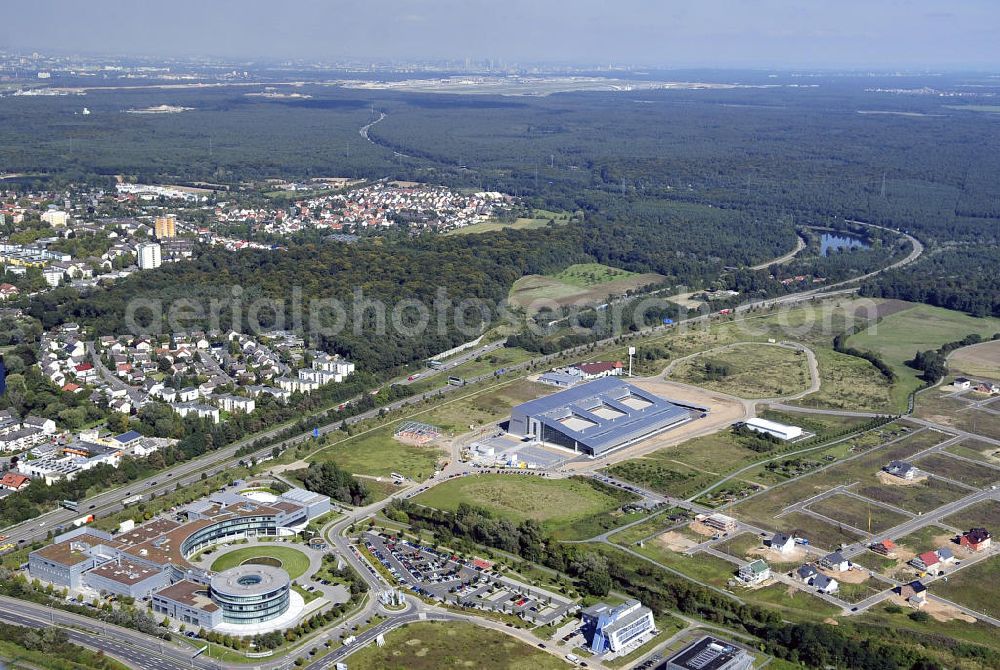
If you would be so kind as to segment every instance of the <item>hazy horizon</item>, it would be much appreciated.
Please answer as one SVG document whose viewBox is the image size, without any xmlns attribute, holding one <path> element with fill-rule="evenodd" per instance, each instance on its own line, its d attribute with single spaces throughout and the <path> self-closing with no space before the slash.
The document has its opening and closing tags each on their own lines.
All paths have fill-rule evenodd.
<svg viewBox="0 0 1000 670">
<path fill-rule="evenodd" d="M 42 0 L 8 9 L 0 28 L 0 48 L 21 51 L 171 57 L 205 56 L 244 60 L 385 61 L 484 61 L 634 65 L 670 68 L 1000 69 L 1000 6 L 983 0 L 961 0 L 945 5 L 933 0 L 842 1 L 828 6 L 787 0 L 710 0 L 698 3 L 625 0 L 612 5 L 594 0 L 543 3 L 517 0 L 502 3 L 473 0 L 385 0 L 378 4 L 339 6 L 316 0 L 293 1 L 277 8 L 273 2 L 224 0 L 207 4 L 184 0 L 144 7 L 115 0 L 79 3 L 68 0 Z"/>
</svg>

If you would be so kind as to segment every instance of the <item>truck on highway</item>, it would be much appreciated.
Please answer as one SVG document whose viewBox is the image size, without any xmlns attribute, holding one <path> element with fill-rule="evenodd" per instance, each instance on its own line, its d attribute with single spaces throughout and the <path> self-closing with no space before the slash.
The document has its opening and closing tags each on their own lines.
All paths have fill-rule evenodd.
<svg viewBox="0 0 1000 670">
<path fill-rule="evenodd" d="M 131 496 L 127 497 L 122 500 L 121 503 L 124 507 L 137 503 L 142 502 L 144 496 L 141 494 Z"/>
<path fill-rule="evenodd" d="M 93 522 L 95 518 L 93 514 L 88 514 L 72 521 L 72 526 L 78 527 Z"/>
</svg>

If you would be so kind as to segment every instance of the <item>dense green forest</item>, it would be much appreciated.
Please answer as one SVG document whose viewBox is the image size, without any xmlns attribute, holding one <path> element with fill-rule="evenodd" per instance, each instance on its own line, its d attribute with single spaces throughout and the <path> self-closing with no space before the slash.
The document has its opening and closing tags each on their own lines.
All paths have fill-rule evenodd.
<svg viewBox="0 0 1000 670">
<path fill-rule="evenodd" d="M 1000 316 L 1000 246 L 964 246 L 956 248 L 946 248 L 923 257 L 913 266 L 885 273 L 875 281 L 866 282 L 862 287 L 862 294 L 877 297 L 894 298 L 925 303 L 965 312 L 977 316 Z"/>
<path fill-rule="evenodd" d="M 634 270 L 661 272 L 673 283 L 699 287 L 718 279 L 724 266 L 758 263 L 792 248 L 794 225 L 835 224 L 848 217 L 909 230 L 929 244 L 957 241 L 977 244 L 985 268 L 1000 263 L 1000 184 L 990 176 L 1000 171 L 999 115 L 967 111 L 937 96 L 885 94 L 872 89 L 925 85 L 923 79 L 819 78 L 804 87 L 789 79 L 785 86 L 619 93 L 579 92 L 536 97 L 469 96 L 303 86 L 312 99 L 253 99 L 234 89 L 118 90 L 88 92 L 86 96 L 0 98 L 0 163 L 7 172 L 44 172 L 53 185 L 81 179 L 110 184 L 110 175 L 125 174 L 150 182 L 206 181 L 229 187 L 264 177 L 354 176 L 393 177 L 511 192 L 538 206 L 584 212 L 584 226 L 529 242 L 500 235 L 478 243 L 503 255 L 505 244 L 558 248 L 567 264 L 581 252 L 596 260 Z M 995 284 L 980 277 L 968 282 L 969 266 L 944 276 L 941 265 L 962 266 L 946 255 L 871 284 L 871 294 L 904 295 L 977 313 L 995 312 Z M 134 115 L 123 111 L 163 103 L 193 108 L 180 114 Z M 934 87 L 980 85 L 981 81 L 956 76 L 934 79 Z M 370 128 L 368 142 L 357 131 L 384 112 L 386 117 Z M 821 266 L 787 268 L 829 277 Z M 851 255 L 860 268 L 882 259 Z M 84 100 L 92 114 L 78 114 Z"/>
</svg>

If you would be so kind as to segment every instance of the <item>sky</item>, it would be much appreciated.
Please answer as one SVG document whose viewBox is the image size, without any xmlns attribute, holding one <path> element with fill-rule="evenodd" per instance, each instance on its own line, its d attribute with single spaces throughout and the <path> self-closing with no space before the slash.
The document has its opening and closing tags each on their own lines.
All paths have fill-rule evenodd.
<svg viewBox="0 0 1000 670">
<path fill-rule="evenodd" d="M 257 60 L 307 59 L 316 61 L 475 60 L 676 67 L 871 68 L 1000 68 L 1000 0 L 351 0 L 33 0 L 7 4 L 0 18 L 0 48 L 22 51 L 157 56 L 211 56 Z"/>
</svg>

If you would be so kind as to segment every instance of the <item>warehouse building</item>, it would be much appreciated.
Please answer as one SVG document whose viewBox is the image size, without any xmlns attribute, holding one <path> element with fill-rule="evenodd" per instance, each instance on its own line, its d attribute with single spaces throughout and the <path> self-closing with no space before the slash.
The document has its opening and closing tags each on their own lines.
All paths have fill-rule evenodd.
<svg viewBox="0 0 1000 670">
<path fill-rule="evenodd" d="M 606 377 L 587 383 L 578 385 L 545 397 L 526 402 L 513 409 L 508 430 L 511 434 L 583 452 L 592 456 L 600 456 L 642 440 L 683 423 L 698 415 L 707 412 L 706 408 L 680 405 L 659 397 L 614 377 Z"/>
<path fill-rule="evenodd" d="M 802 436 L 803 432 L 802 428 L 754 417 L 747 420 L 745 424 L 748 428 L 754 431 L 768 434 L 782 440 L 791 440 L 796 439 Z"/>
</svg>

